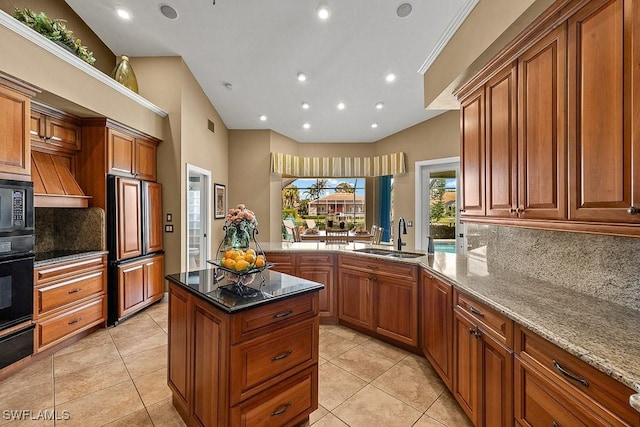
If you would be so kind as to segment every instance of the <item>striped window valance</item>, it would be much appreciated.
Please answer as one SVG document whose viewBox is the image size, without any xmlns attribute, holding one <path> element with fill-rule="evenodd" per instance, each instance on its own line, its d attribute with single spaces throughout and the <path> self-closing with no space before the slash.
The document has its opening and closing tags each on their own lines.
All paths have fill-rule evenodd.
<svg viewBox="0 0 640 427">
<path fill-rule="evenodd" d="M 378 156 L 368 157 L 302 157 L 288 154 L 271 152 L 271 172 L 283 175 L 297 177 L 372 177 L 402 174 L 406 173 L 405 162 L 405 153 L 401 152 Z"/>
</svg>

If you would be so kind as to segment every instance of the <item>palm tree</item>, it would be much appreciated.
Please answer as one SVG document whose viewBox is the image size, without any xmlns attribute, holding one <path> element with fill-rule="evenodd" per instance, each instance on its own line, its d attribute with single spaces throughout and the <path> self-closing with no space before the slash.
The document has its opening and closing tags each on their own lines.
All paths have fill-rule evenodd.
<svg viewBox="0 0 640 427">
<path fill-rule="evenodd" d="M 288 208 L 293 208 L 300 202 L 299 189 L 294 185 L 289 185 L 283 189 L 282 194 L 282 199 L 283 207 Z"/>
<path fill-rule="evenodd" d="M 320 198 L 328 188 L 327 184 L 327 180 L 323 179 L 318 179 L 315 183 L 310 186 L 308 190 L 302 194 L 308 194 L 312 200 L 316 200 Z"/>
<path fill-rule="evenodd" d="M 335 187 L 335 191 L 338 193 L 355 193 L 355 190 L 353 186 L 349 183 L 345 182 L 341 182 Z"/>
</svg>

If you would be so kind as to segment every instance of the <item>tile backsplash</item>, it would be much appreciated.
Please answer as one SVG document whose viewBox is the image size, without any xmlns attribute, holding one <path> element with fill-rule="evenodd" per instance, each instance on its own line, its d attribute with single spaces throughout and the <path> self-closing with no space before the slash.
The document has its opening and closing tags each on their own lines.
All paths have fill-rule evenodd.
<svg viewBox="0 0 640 427">
<path fill-rule="evenodd" d="M 104 210 L 100 208 L 75 209 L 71 208 L 35 208 L 35 253 L 41 253 L 64 250 L 85 251 L 105 250 L 106 246 L 105 229 L 105 217 Z"/>
<path fill-rule="evenodd" d="M 487 265 L 490 270 L 492 266 L 514 270 L 523 275 L 543 280 L 640 311 L 640 238 L 607 236 L 490 225 L 473 224 L 468 223 L 466 231 L 471 247 L 486 246 Z M 526 278 L 521 285 L 526 287 Z"/>
</svg>

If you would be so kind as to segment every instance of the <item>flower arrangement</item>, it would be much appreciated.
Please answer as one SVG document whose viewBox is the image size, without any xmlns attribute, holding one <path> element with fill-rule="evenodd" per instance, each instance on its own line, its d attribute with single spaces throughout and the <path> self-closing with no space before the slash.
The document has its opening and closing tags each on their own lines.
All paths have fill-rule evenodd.
<svg viewBox="0 0 640 427">
<path fill-rule="evenodd" d="M 248 226 L 252 228 L 256 228 L 258 223 L 254 212 L 246 208 L 245 204 L 238 204 L 235 209 L 229 209 L 229 210 L 225 218 L 225 227 L 236 226 L 243 224 L 245 227 Z"/>
<path fill-rule="evenodd" d="M 36 13 L 29 8 L 21 9 L 16 8 L 13 13 L 13 17 L 47 38 L 63 46 L 80 58 L 89 64 L 93 65 L 96 60 L 90 50 L 85 46 L 83 46 L 80 39 L 74 37 L 72 31 L 66 28 L 65 20 L 59 19 L 50 19 L 44 12 Z"/>
</svg>

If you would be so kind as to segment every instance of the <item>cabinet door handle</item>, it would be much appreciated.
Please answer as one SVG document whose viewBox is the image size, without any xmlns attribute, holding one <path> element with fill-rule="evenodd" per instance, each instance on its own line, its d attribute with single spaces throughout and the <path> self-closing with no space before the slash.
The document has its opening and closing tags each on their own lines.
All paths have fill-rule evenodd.
<svg viewBox="0 0 640 427">
<path fill-rule="evenodd" d="M 475 337 L 476 339 L 480 339 L 482 336 L 482 334 L 478 331 L 475 332 Z"/>
<path fill-rule="evenodd" d="M 553 421 L 552 423 L 552 427 L 559 427 L 559 424 L 557 422 Z"/>
<path fill-rule="evenodd" d="M 76 323 L 77 323 L 83 319 L 80 317 L 78 318 L 76 318 L 76 319 L 69 322 L 68 321 L 68 325 L 72 325 Z"/>
<path fill-rule="evenodd" d="M 565 376 L 582 384 L 583 386 L 588 387 L 589 383 L 585 380 L 574 375 L 566 370 L 555 360 L 553 360 L 553 364 L 558 371 Z"/>
<path fill-rule="evenodd" d="M 68 294 L 72 294 L 80 292 L 83 289 L 81 288 L 78 288 L 68 291 Z"/>
<path fill-rule="evenodd" d="M 473 328 L 469 328 L 469 332 L 470 334 L 474 334 L 475 333 L 475 329 Z"/>
<path fill-rule="evenodd" d="M 485 316 L 483 312 L 479 311 L 479 310 L 472 306 L 469 306 L 470 312 L 478 316 L 483 317 Z"/>
<path fill-rule="evenodd" d="M 274 315 L 273 316 L 274 319 L 279 318 L 283 318 L 289 316 L 293 311 L 291 310 L 289 310 L 284 312 L 278 313 Z"/>
<path fill-rule="evenodd" d="M 292 350 L 288 350 L 286 351 L 281 353 L 271 358 L 272 361 L 276 361 L 284 359 L 294 352 Z"/>
<path fill-rule="evenodd" d="M 513 208 L 512 208 L 508 211 L 511 213 L 516 213 L 517 211 L 517 209 Z"/>
<path fill-rule="evenodd" d="M 640 208 L 632 207 L 631 207 L 627 209 L 627 213 L 630 215 L 640 214 Z"/>
<path fill-rule="evenodd" d="M 288 403 L 277 409 L 271 413 L 271 416 L 276 416 L 285 413 L 289 408 L 292 404 L 292 402 L 288 402 Z"/>
</svg>

